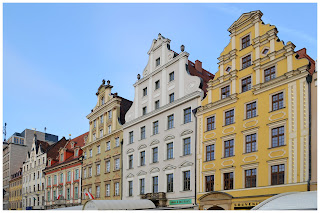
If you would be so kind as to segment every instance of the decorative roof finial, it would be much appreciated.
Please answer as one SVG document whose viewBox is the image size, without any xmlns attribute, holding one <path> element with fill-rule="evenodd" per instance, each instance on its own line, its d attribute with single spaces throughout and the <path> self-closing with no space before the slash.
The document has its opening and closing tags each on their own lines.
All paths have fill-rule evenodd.
<svg viewBox="0 0 320 213">
<path fill-rule="evenodd" d="M 184 52 L 185 48 L 184 44 L 183 46 L 182 44 L 180 50 L 181 48 L 181 52 Z"/>
<path fill-rule="evenodd" d="M 161 33 L 159 33 L 158 36 L 159 39 L 161 39 Z"/>
<path fill-rule="evenodd" d="M 137 77 L 138 80 L 140 80 L 140 74 L 138 74 Z"/>
<path fill-rule="evenodd" d="M 110 80 L 108 80 L 107 83 L 107 85 L 110 85 Z"/>
<path fill-rule="evenodd" d="M 71 134 L 69 134 L 69 140 L 71 140 Z"/>
<path fill-rule="evenodd" d="M 103 86 L 105 83 L 105 79 L 103 79 L 102 82 Z"/>
</svg>

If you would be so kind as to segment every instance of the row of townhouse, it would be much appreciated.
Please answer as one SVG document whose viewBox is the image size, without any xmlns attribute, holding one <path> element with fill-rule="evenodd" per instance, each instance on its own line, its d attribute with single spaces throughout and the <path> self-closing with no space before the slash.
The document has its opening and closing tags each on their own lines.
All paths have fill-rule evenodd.
<svg viewBox="0 0 320 213">
<path fill-rule="evenodd" d="M 110 82 L 103 80 L 96 93 L 97 101 L 96 105 L 87 116 L 89 123 L 89 131 L 79 137 L 67 140 L 63 138 L 51 146 L 36 139 L 23 167 L 23 199 L 22 206 L 26 209 L 51 209 L 85 204 L 90 198 L 84 194 L 89 191 L 96 200 L 129 200 L 148 199 L 154 202 L 157 207 L 176 209 L 202 209 L 219 210 L 250 209 L 267 198 L 283 192 L 317 190 L 316 163 L 316 81 L 315 62 L 306 53 L 305 48 L 295 52 L 295 46 L 291 42 L 285 43 L 278 38 L 276 26 L 263 23 L 261 10 L 245 13 L 228 28 L 231 39 L 219 57 L 219 71 L 214 75 L 203 68 L 201 61 L 191 62 L 183 44 L 180 54 L 170 49 L 170 39 L 164 37 L 160 34 L 154 39 L 148 52 L 149 58 L 142 75 L 138 74 L 134 87 L 134 101 L 132 102 L 111 91 L 113 87 Z"/>
</svg>

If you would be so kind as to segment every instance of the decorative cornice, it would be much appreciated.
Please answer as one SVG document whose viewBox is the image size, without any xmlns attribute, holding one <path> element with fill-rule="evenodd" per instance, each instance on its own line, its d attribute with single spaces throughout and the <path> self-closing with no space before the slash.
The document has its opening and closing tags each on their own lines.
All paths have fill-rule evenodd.
<svg viewBox="0 0 320 213">
<path fill-rule="evenodd" d="M 195 115 L 199 116 L 205 113 L 210 111 L 215 110 L 224 106 L 235 103 L 239 98 L 237 97 L 238 95 L 239 94 L 235 93 L 224 99 L 216 101 L 217 102 L 210 103 L 204 106 L 202 106 L 197 110 L 197 114 Z"/>
</svg>

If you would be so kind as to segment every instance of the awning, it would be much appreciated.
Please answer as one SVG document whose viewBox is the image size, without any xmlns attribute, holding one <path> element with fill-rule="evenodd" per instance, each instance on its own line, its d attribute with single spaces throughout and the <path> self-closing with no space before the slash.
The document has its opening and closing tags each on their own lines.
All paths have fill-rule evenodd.
<svg viewBox="0 0 320 213">
<path fill-rule="evenodd" d="M 155 206 L 153 202 L 149 200 L 88 200 L 84 205 L 83 210 L 136 210 L 151 209 L 155 208 Z"/>
<path fill-rule="evenodd" d="M 51 210 L 82 210 L 83 209 L 83 205 L 79 205 L 79 206 L 66 207 L 64 208 L 50 209 Z"/>
<path fill-rule="evenodd" d="M 268 199 L 262 202 L 258 205 L 251 209 L 254 210 L 317 210 L 317 191 L 309 191 L 307 192 L 291 192 L 279 194 Z"/>
</svg>

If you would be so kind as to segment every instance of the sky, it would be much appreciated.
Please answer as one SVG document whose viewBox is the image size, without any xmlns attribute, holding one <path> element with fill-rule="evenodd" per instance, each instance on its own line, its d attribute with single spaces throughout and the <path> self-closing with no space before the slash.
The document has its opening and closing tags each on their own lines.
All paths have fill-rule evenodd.
<svg viewBox="0 0 320 213">
<path fill-rule="evenodd" d="M 61 138 L 70 134 L 72 138 L 89 131 L 89 122 L 86 117 L 96 105 L 97 99 L 95 94 L 103 79 L 110 80 L 113 87 L 112 92 L 117 92 L 120 96 L 133 101 L 134 91 L 133 85 L 137 79 L 137 74 L 142 74 L 148 60 L 148 51 L 151 46 L 152 40 L 157 38 L 158 33 L 171 40 L 171 49 L 180 53 L 180 46 L 185 44 L 185 51 L 190 53 L 190 61 L 201 60 L 204 68 L 213 73 L 218 71 L 217 59 L 230 39 L 227 29 L 244 13 L 260 9 L 263 13 L 262 20 L 267 24 L 275 25 L 279 32 L 277 36 L 286 43 L 291 40 L 296 46 L 296 50 L 306 47 L 307 52 L 313 59 L 317 59 L 317 5 L 313 3 L 266 3 L 262 4 L 244 3 L 235 3 L 223 4 L 217 3 L 195 4 L 150 4 L 66 3 L 4 3 L 3 8 L 3 123 L 7 122 L 7 139 L 15 132 L 21 132 L 27 128 L 42 131 L 47 127 L 47 133 L 56 134 Z"/>
</svg>

